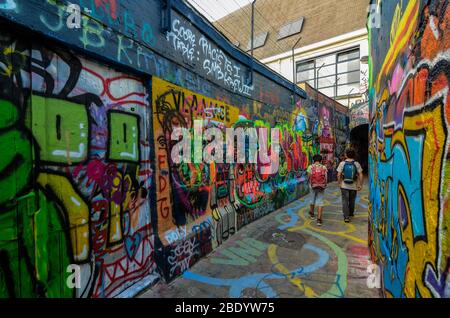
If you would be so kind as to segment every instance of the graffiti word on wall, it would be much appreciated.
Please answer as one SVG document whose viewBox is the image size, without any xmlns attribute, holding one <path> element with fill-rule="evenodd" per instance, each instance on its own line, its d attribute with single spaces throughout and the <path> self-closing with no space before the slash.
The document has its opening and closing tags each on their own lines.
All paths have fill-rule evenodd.
<svg viewBox="0 0 450 318">
<path fill-rule="evenodd" d="M 203 69 L 207 75 L 221 82 L 235 92 L 250 96 L 254 87 L 246 85 L 246 76 L 245 71 L 238 64 L 234 62 L 220 49 L 215 46 L 203 35 L 199 37 L 196 32 L 191 29 L 184 23 L 177 19 L 173 19 L 171 30 L 167 35 L 167 39 L 172 45 L 174 50 L 180 52 L 182 56 L 191 62 L 197 62 L 201 63 Z"/>
</svg>

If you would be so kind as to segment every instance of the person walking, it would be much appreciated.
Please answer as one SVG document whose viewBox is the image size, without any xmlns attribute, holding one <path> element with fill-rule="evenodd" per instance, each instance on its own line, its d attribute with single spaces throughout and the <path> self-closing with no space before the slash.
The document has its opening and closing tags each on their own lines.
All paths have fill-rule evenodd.
<svg viewBox="0 0 450 318">
<path fill-rule="evenodd" d="M 355 151 L 352 149 L 347 149 L 345 155 L 346 155 L 346 159 L 342 161 L 339 165 L 337 169 L 338 175 L 338 181 L 340 185 L 342 197 L 343 210 L 344 220 L 345 223 L 349 223 L 351 218 L 354 216 L 355 204 L 357 193 L 357 191 L 361 191 L 363 183 L 363 171 L 361 166 L 355 159 Z"/>
<path fill-rule="evenodd" d="M 307 169 L 309 181 L 312 191 L 311 190 L 310 216 L 311 220 L 315 218 L 314 213 L 316 205 L 318 208 L 317 225 L 322 227 L 322 217 L 324 202 L 324 193 L 327 186 L 328 179 L 327 178 L 328 169 L 322 163 L 322 155 L 314 155 L 313 158 L 313 163 Z"/>
</svg>

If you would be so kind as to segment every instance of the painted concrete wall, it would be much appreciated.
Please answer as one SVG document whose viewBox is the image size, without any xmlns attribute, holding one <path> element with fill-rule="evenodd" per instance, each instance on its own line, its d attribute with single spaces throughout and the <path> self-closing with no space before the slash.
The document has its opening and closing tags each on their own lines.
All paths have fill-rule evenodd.
<svg viewBox="0 0 450 318">
<path fill-rule="evenodd" d="M 92 0 L 75 1 L 84 9 L 80 29 L 67 28 L 67 1 L 12 0 L 0 3 L 0 14 L 4 19 L 0 25 L 0 143 L 3 150 L 0 160 L 0 297 L 116 297 L 131 296 L 159 280 L 171 281 L 247 224 L 308 193 L 305 170 L 313 155 L 321 150 L 320 140 L 312 128 L 321 119 L 298 99 L 304 92 L 297 87 L 296 103 L 292 102 L 291 84 L 256 62 L 253 84 L 245 80 L 251 66 L 249 57 L 235 49 L 180 1 L 173 1 L 168 34 L 161 33 L 162 1 Z M 173 144 L 170 137 L 175 125 L 191 129 L 195 119 L 203 119 L 208 125 L 223 129 L 230 127 L 278 127 L 281 131 L 280 169 L 274 174 L 260 174 L 257 164 L 174 164 L 170 155 Z M 81 288 L 69 288 L 67 281 L 74 282 L 72 273 L 65 271 L 72 264 L 81 270 Z"/>
<path fill-rule="evenodd" d="M 347 113 L 347 108 L 341 104 L 316 90 L 306 83 L 302 83 L 298 85 L 308 93 L 307 99 L 301 101 L 304 108 L 308 110 L 307 116 L 314 117 L 316 112 L 319 116 L 316 125 L 313 129 L 312 134 L 318 136 L 320 145 L 320 152 L 324 159 L 324 163 L 329 169 L 333 176 L 330 180 L 337 179 L 333 170 L 336 169 L 337 160 L 345 151 L 349 138 L 349 125 Z"/>
<path fill-rule="evenodd" d="M 350 109 L 350 123 L 349 128 L 352 129 L 358 126 L 368 124 L 369 122 L 369 105 L 368 101 L 364 101 L 366 102 L 357 103 L 353 104 L 351 108 Z"/>
<path fill-rule="evenodd" d="M 369 157 L 370 173 L 370 195 L 371 199 L 369 236 L 372 258 L 380 265 L 384 294 L 389 297 L 449 297 L 450 278 L 449 273 L 450 254 L 449 215 L 449 138 L 448 133 L 450 114 L 449 84 L 450 56 L 450 7 L 447 1 L 412 1 L 383 1 L 369 18 L 369 25 L 371 52 L 370 115 L 371 120 Z M 382 28 L 371 28 L 372 23 Z M 377 8 L 377 1 L 372 2 Z"/>
</svg>

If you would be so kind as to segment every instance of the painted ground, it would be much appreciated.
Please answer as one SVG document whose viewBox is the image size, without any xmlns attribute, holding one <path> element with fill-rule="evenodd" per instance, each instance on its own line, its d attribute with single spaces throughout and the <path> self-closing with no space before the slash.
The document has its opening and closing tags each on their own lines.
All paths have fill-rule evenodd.
<svg viewBox="0 0 450 318">
<path fill-rule="evenodd" d="M 308 196 L 293 203 L 247 226 L 232 237 L 207 257 L 201 260 L 182 276 L 168 285 L 161 283 L 138 296 L 145 298 L 168 297 L 172 298 L 185 297 L 217 298 L 278 297 L 294 298 L 313 297 L 379 297 L 379 290 L 367 288 L 367 267 L 370 263 L 367 242 L 368 229 L 367 216 L 368 193 L 367 186 L 358 194 L 355 217 L 350 224 L 343 223 L 340 192 L 335 182 L 327 189 L 325 210 L 323 218 L 324 225 L 320 227 L 308 217 L 309 201 Z"/>
</svg>

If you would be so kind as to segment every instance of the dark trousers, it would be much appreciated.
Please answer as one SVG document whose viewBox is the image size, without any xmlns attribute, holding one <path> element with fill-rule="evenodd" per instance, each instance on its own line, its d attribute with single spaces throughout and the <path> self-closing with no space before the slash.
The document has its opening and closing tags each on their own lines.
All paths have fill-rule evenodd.
<svg viewBox="0 0 450 318">
<path fill-rule="evenodd" d="M 343 189 L 341 188 L 342 199 L 343 209 L 344 218 L 347 218 L 354 215 L 355 205 L 355 203 L 357 192 L 356 190 L 351 190 Z"/>
</svg>

